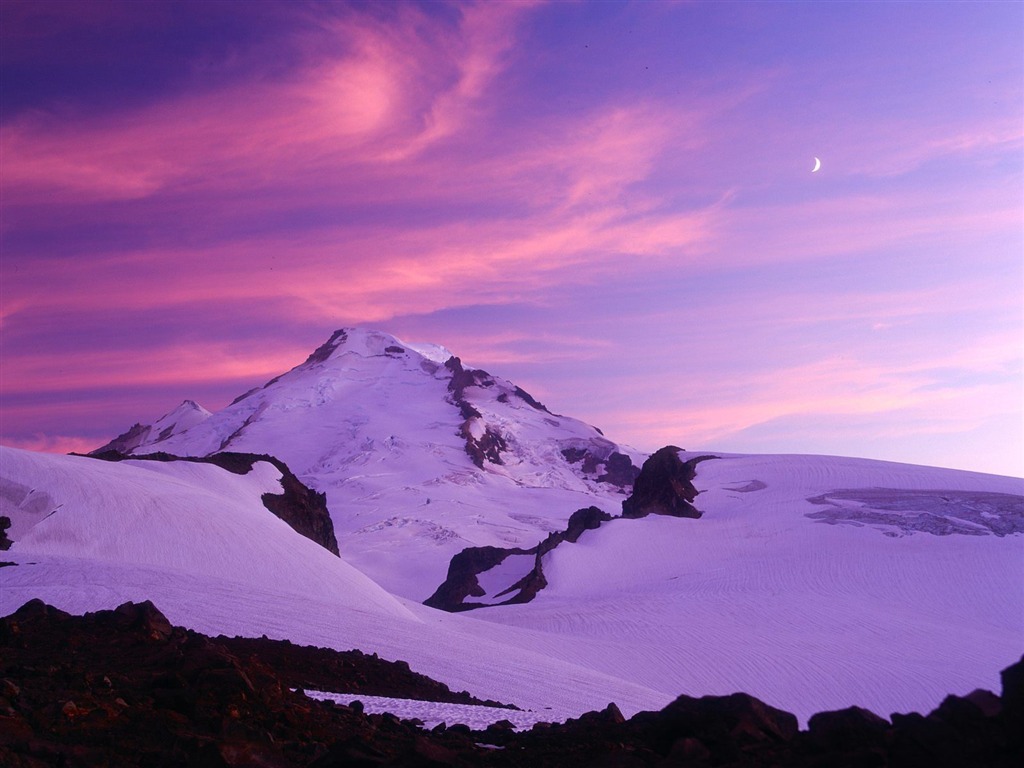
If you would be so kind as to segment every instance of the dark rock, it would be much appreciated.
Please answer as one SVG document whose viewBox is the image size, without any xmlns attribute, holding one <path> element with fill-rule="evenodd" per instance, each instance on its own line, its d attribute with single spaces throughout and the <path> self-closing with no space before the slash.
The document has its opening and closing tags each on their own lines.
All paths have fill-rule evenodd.
<svg viewBox="0 0 1024 768">
<path fill-rule="evenodd" d="M 612 452 L 606 461 L 604 473 L 597 478 L 599 482 L 603 482 L 622 487 L 628 487 L 634 484 L 642 470 L 634 465 L 629 457 L 619 452 Z"/>
<path fill-rule="evenodd" d="M 423 604 L 451 612 L 463 611 L 495 605 L 522 604 L 530 601 L 548 584 L 543 572 L 543 556 L 565 541 L 575 543 L 585 530 L 597 529 L 601 523 L 612 519 L 610 515 L 595 507 L 579 509 L 570 516 L 566 531 L 552 533 L 538 545 L 529 549 L 486 547 L 468 547 L 453 557 L 450 563 L 446 579 Z M 487 603 L 472 602 L 468 598 L 484 596 L 485 592 L 479 585 L 478 575 L 498 565 L 509 555 L 534 555 L 535 561 L 531 570 L 501 594 L 509 596 L 503 601 Z"/>
<path fill-rule="evenodd" d="M 789 742 L 798 733 L 798 721 L 794 715 L 771 706 L 747 694 L 737 693 L 726 696 L 706 696 L 699 699 L 683 696 L 678 698 L 663 710 L 666 717 L 678 723 L 685 723 L 691 726 L 699 725 L 698 730 L 713 731 L 726 728 L 730 734 L 739 730 L 760 740 Z"/>
<path fill-rule="evenodd" d="M 13 542 L 8 536 L 7 532 L 10 527 L 12 522 L 8 516 L 0 516 L 0 551 L 11 549 L 10 548 Z"/>
<path fill-rule="evenodd" d="M 267 639 L 211 638 L 177 627 L 165 630 L 161 613 L 151 604 L 130 604 L 78 617 L 33 600 L 0 622 L 0 692 L 12 705 L 0 713 L 0 765 L 19 766 L 258 766 L 281 768 L 348 766 L 491 766 L 495 768 L 570 768 L 574 766 L 726 766 L 745 768 L 776 766 L 1009 767 L 1021 764 L 1021 722 L 1006 699 L 995 709 L 992 695 L 949 697 L 929 716 L 893 714 L 891 724 L 858 707 L 812 716 L 808 732 L 799 734 L 795 717 L 747 695 L 678 699 L 659 712 L 642 712 L 626 720 L 614 705 L 563 723 L 540 725 L 519 733 L 507 722 L 497 722 L 481 734 L 461 724 L 429 731 L 391 715 L 364 715 L 358 706 L 343 707 L 309 699 L 289 686 L 336 690 L 383 661 L 356 651 L 341 654 Z M 387 673 L 409 681 L 408 697 L 420 685 L 403 664 L 394 663 Z M 1004 672 L 1004 693 L 1012 697 L 1022 669 L 1019 663 Z"/>
<path fill-rule="evenodd" d="M 690 765 L 707 763 L 711 757 L 711 752 L 698 738 L 687 737 L 678 740 L 674 743 L 668 755 L 668 763 Z"/>
<path fill-rule="evenodd" d="M 1001 673 L 1001 680 L 1002 692 L 1001 699 L 1003 711 L 1003 716 L 1024 724 L 1024 656 L 1018 662 L 1005 669 Z"/>
<path fill-rule="evenodd" d="M 460 358 L 452 356 L 445 363 L 445 367 L 452 375 L 447 388 L 452 403 L 458 407 L 464 420 L 458 432 L 466 444 L 466 452 L 477 467 L 483 468 L 485 462 L 502 465 L 501 453 L 507 449 L 507 443 L 504 437 L 490 425 L 483 425 L 484 433 L 479 437 L 474 436 L 474 432 L 479 432 L 482 416 L 465 398 L 465 389 L 470 386 L 489 387 L 494 385 L 494 379 L 484 370 L 463 368 Z"/>
<path fill-rule="evenodd" d="M 1000 714 L 1002 710 L 1001 698 L 991 691 L 983 689 L 976 689 L 966 696 L 964 698 L 978 708 L 985 717 L 994 717 Z"/>
<path fill-rule="evenodd" d="M 888 722 L 868 710 L 854 706 L 842 710 L 817 713 L 811 717 L 808 723 L 810 741 L 821 749 L 849 751 L 883 747 L 890 726 Z"/>
<path fill-rule="evenodd" d="M 311 365 L 324 362 L 329 359 L 335 350 L 347 340 L 347 332 L 344 328 L 335 331 L 327 341 L 311 353 L 303 365 Z"/>
<path fill-rule="evenodd" d="M 691 482 L 696 475 L 696 463 L 715 457 L 701 456 L 684 462 L 678 457 L 679 448 L 668 446 L 658 450 L 645 461 L 635 482 L 632 495 L 623 502 L 623 518 L 638 518 L 653 514 L 692 518 L 699 518 L 703 514 L 691 504 L 698 492 Z"/>
<path fill-rule="evenodd" d="M 611 515 L 596 507 L 592 506 L 578 510 L 569 517 L 566 530 L 562 535 L 563 540 L 573 543 L 577 542 L 584 531 L 597 529 L 602 523 L 612 520 Z M 554 546 L 543 547 L 546 551 L 550 551 Z"/>
<path fill-rule="evenodd" d="M 605 458 L 598 448 L 596 451 L 584 447 L 574 446 L 562 449 L 561 453 L 569 464 L 581 464 L 581 471 L 586 475 L 593 475 L 597 473 L 599 467 L 604 466 L 604 471 L 595 477 L 597 481 L 611 484 L 621 488 L 631 487 L 641 470 L 634 466 L 631 459 L 624 454 L 613 451 Z"/>
<path fill-rule="evenodd" d="M 482 469 L 485 461 L 498 465 L 504 464 L 500 455 L 507 449 L 507 443 L 503 436 L 489 425 L 485 427 L 484 434 L 478 438 L 473 436 L 473 418 L 469 418 L 460 429 L 460 434 L 466 442 L 466 451 L 476 466 Z"/>
<path fill-rule="evenodd" d="M 114 610 L 114 614 L 123 620 L 123 626 L 129 629 L 141 631 L 152 640 L 167 640 L 170 636 L 173 628 L 169 620 L 156 607 L 151 601 L 145 601 L 141 603 L 124 603 Z"/>
<path fill-rule="evenodd" d="M 516 386 L 514 391 L 515 395 L 524 401 L 529 405 L 535 409 L 547 413 L 551 413 L 545 406 L 534 398 L 527 392 L 520 387 Z"/>
<path fill-rule="evenodd" d="M 451 612 L 463 611 L 482 604 L 466 604 L 467 598 L 483 596 L 486 592 L 480 587 L 477 576 L 499 564 L 507 557 L 514 554 L 532 554 L 534 550 L 509 549 L 487 546 L 466 548 L 454 556 L 450 562 L 446 579 L 423 604 Z"/>
</svg>

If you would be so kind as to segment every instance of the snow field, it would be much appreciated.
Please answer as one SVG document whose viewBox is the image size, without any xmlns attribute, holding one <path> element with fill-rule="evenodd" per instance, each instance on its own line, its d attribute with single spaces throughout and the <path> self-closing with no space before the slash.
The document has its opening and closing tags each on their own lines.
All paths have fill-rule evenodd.
<svg viewBox="0 0 1024 768">
<path fill-rule="evenodd" d="M 816 711 L 860 705 L 885 716 L 896 711 L 930 711 L 949 693 L 966 693 L 977 687 L 999 688 L 998 672 L 1024 653 L 1024 537 L 936 536 L 924 532 L 892 539 L 876 528 L 823 525 L 803 516 L 819 508 L 805 501 L 821 488 L 892 487 L 983 489 L 1020 493 L 1024 481 L 925 468 L 819 457 L 753 457 L 709 461 L 698 464 L 698 507 L 706 512 L 700 520 L 658 517 L 613 521 L 546 555 L 544 567 L 549 586 L 531 604 L 478 610 L 480 617 L 565 638 L 568 654 L 552 643 L 551 653 L 657 688 L 697 696 L 745 691 L 805 718 Z M 765 484 L 759 491 L 737 492 L 729 488 L 749 487 L 753 479 Z"/>
<path fill-rule="evenodd" d="M 16 540 L 11 552 L 89 559 L 101 562 L 148 566 L 266 589 L 282 594 L 316 595 L 328 599 L 341 592 L 350 602 L 387 615 L 408 616 L 408 611 L 394 598 L 353 567 L 297 533 L 262 506 L 261 494 L 281 491 L 280 472 L 269 462 L 258 462 L 248 475 L 236 475 L 213 465 L 185 462 L 130 461 L 114 463 L 83 457 L 46 455 L 0 447 L 0 486 L 17 484 L 44 489 L 54 508 Z M 7 508 L 1 513 L 23 518 L 18 509 Z"/>
<path fill-rule="evenodd" d="M 527 730 L 538 722 L 547 722 L 545 713 L 475 705 L 465 705 L 439 702 L 314 691 L 305 691 L 306 695 L 313 699 L 333 701 L 340 704 L 348 705 L 359 700 L 367 713 L 389 713 L 405 720 L 421 720 L 425 729 L 431 729 L 442 723 L 447 725 L 464 724 L 474 730 L 484 730 L 491 724 L 504 720 L 512 723 L 517 730 Z"/>
</svg>

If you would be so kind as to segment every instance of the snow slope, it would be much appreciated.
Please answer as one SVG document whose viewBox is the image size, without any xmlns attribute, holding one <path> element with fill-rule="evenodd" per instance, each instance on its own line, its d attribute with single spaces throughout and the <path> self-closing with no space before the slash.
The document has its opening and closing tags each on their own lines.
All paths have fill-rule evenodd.
<svg viewBox="0 0 1024 768">
<path fill-rule="evenodd" d="M 262 493 L 281 493 L 280 471 L 268 462 L 257 462 L 247 475 L 237 475 L 207 463 L 135 461 L 113 463 L 77 456 L 56 456 L 0 447 L 0 514 L 11 517 L 15 552 L 160 568 L 172 574 L 202 576 L 285 594 L 316 595 L 325 600 L 343 592 L 352 603 L 385 615 L 408 615 L 400 603 L 359 571 L 296 532 L 262 505 Z"/>
<path fill-rule="evenodd" d="M 479 609 L 490 620 L 532 629 L 571 640 L 571 652 L 557 655 L 646 684 L 693 695 L 745 691 L 805 718 L 815 711 L 858 705 L 886 715 L 895 711 L 930 711 L 949 693 L 966 693 L 978 687 L 999 688 L 998 672 L 1024 653 L 1024 535 L 910 533 L 896 525 L 831 524 L 812 518 L 823 506 L 809 499 L 840 489 L 866 489 L 876 507 L 909 494 L 917 502 L 902 515 L 912 520 L 922 510 L 951 517 L 967 515 L 975 500 L 1002 494 L 999 515 L 1019 528 L 1024 525 L 1024 480 L 874 461 L 811 456 L 730 456 L 698 464 L 696 505 L 705 513 L 699 520 L 650 516 L 640 520 L 615 520 L 548 554 L 543 566 L 550 585 L 530 604 Z M 873 510 L 869 504 L 857 506 L 862 515 Z"/>
<path fill-rule="evenodd" d="M 2 559 L 17 565 L 0 568 L 0 615 L 9 614 L 35 596 L 74 614 L 114 607 L 126 601 L 151 600 L 175 623 L 210 634 L 266 636 L 343 650 L 353 648 L 408 662 L 417 670 L 482 697 L 515 702 L 561 719 L 620 699 L 628 709 L 659 707 L 672 698 L 663 693 L 532 650 L 534 634 L 440 612 L 389 595 L 350 565 L 298 534 L 262 506 L 260 493 L 279 490 L 279 471 L 267 462 L 258 463 L 248 475 L 238 476 L 212 465 L 183 462 L 107 462 L 81 457 L 48 455 L 0 447 L 0 513 L 21 521 L 22 533 Z"/>
</svg>

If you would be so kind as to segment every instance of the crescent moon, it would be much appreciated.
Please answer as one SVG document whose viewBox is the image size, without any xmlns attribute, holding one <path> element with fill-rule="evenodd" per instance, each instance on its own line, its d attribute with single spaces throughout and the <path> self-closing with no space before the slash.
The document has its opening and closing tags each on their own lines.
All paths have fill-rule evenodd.
<svg viewBox="0 0 1024 768">
<path fill-rule="evenodd" d="M 813 170 L 812 168 L 812 173 L 816 172 L 820 169 L 821 165 L 821 160 L 817 157 L 814 158 L 815 164 Z"/>
</svg>

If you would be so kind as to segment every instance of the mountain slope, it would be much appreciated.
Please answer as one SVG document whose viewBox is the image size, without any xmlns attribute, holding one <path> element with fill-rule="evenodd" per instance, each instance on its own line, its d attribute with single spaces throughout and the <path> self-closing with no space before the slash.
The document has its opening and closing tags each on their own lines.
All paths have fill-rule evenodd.
<svg viewBox="0 0 1024 768">
<path fill-rule="evenodd" d="M 281 471 L 270 462 L 258 462 L 243 476 L 210 464 L 190 462 L 129 461 L 110 463 L 85 457 L 44 455 L 0 446 L 0 513 L 11 518 L 14 550 L 55 557 L 71 557 L 121 565 L 162 569 L 172 574 L 211 578 L 284 593 L 315 594 L 326 600 L 341 592 L 370 610 L 397 615 L 407 614 L 397 601 L 357 570 L 291 528 L 263 506 L 262 495 L 282 492 Z"/>
<path fill-rule="evenodd" d="M 553 414 L 513 383 L 469 367 L 437 345 L 409 345 L 385 333 L 355 329 L 338 330 L 303 363 L 188 429 L 165 437 L 159 443 L 140 441 L 128 452 L 143 453 L 156 449 L 183 456 L 204 456 L 224 450 L 271 454 L 284 460 L 304 483 L 326 493 L 340 547 L 351 562 L 394 593 L 422 601 L 443 578 L 450 558 L 466 546 L 531 546 L 550 532 L 562 528 L 573 510 L 596 503 L 615 510 L 633 480 L 631 453 L 579 420 Z"/>
</svg>

